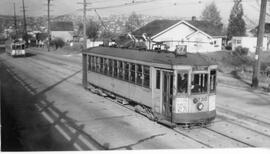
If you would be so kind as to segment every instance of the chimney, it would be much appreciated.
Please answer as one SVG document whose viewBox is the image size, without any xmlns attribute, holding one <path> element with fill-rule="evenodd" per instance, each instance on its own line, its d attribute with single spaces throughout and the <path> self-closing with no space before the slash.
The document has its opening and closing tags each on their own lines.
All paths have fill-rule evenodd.
<svg viewBox="0 0 270 154">
<path fill-rule="evenodd" d="M 194 21 L 196 21 L 196 16 L 192 16 L 191 20 Z"/>
</svg>

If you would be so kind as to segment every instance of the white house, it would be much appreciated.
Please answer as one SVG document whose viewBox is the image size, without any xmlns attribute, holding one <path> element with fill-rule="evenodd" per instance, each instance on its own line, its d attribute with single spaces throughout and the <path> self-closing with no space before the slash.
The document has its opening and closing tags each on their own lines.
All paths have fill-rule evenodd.
<svg viewBox="0 0 270 154">
<path fill-rule="evenodd" d="M 52 22 L 51 25 L 51 37 L 52 39 L 57 38 L 62 38 L 65 42 L 73 40 L 74 30 L 73 23 L 71 22 Z"/>
<path fill-rule="evenodd" d="M 153 49 L 157 48 L 166 49 L 170 51 L 174 51 L 178 49 L 186 50 L 188 52 L 210 52 L 217 51 L 222 49 L 222 40 L 221 34 L 217 34 L 217 27 L 213 27 L 213 25 L 208 22 L 194 20 L 190 21 L 178 20 L 154 20 L 132 33 L 136 38 L 143 38 L 148 49 Z M 215 35 L 212 35 L 214 31 Z"/>
<path fill-rule="evenodd" d="M 256 51 L 257 41 L 257 37 L 233 37 L 231 41 L 232 43 L 232 50 L 236 50 L 234 49 L 240 46 L 244 48 L 248 48 L 250 52 L 254 52 L 253 53 Z M 264 37 L 263 42 L 263 50 L 267 50 L 267 37 Z"/>
</svg>

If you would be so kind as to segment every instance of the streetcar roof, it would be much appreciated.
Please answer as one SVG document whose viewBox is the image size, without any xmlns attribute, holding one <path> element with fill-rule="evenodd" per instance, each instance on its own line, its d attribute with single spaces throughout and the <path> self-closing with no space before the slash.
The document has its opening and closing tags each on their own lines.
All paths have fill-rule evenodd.
<svg viewBox="0 0 270 154">
<path fill-rule="evenodd" d="M 205 56 L 197 53 L 187 53 L 186 56 L 177 56 L 172 52 L 161 52 L 161 53 L 150 51 L 142 51 L 131 49 L 112 48 L 106 47 L 96 47 L 92 48 L 89 48 L 83 51 L 83 53 L 90 53 L 107 56 L 111 56 L 113 57 L 127 59 L 141 61 L 151 63 L 163 64 L 170 65 L 182 65 L 201 66 L 205 66 L 216 65 L 216 64 L 209 62 Z"/>
</svg>

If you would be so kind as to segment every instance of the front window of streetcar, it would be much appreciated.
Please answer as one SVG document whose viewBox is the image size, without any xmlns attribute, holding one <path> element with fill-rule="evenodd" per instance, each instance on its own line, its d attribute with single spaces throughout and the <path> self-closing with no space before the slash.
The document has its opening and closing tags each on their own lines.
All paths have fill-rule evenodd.
<svg viewBox="0 0 270 154">
<path fill-rule="evenodd" d="M 215 70 L 211 70 L 210 73 L 210 93 L 215 93 L 216 91 L 216 77 L 217 73 L 216 75 L 217 71 Z"/>
<path fill-rule="evenodd" d="M 207 93 L 208 78 L 208 74 L 206 73 L 195 73 L 197 74 L 192 74 L 191 83 L 191 93 L 194 94 L 198 94 Z"/>
<path fill-rule="evenodd" d="M 180 93 L 184 94 L 188 92 L 188 73 L 178 73 L 177 76 L 177 92 Z"/>
</svg>

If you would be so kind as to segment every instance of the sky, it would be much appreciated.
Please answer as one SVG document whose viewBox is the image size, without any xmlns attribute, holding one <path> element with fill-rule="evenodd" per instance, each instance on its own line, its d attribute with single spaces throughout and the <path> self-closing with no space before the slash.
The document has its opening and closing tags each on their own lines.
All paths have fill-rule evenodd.
<svg viewBox="0 0 270 154">
<path fill-rule="evenodd" d="M 97 9 L 98 13 L 102 16 L 108 16 L 114 14 L 123 14 L 128 15 L 132 12 L 135 12 L 139 14 L 143 14 L 147 15 L 169 17 L 180 17 L 189 19 L 193 16 L 200 17 L 202 12 L 205 7 L 213 1 L 215 2 L 222 18 L 223 23 L 227 23 L 231 9 L 233 5 L 233 0 L 91 0 L 86 1 L 90 3 L 87 8 L 97 8 L 111 6 L 122 6 L 120 7 L 111 8 L 103 9 Z M 78 10 L 83 6 L 77 3 L 84 1 L 82 0 L 52 0 L 51 13 L 53 15 L 73 14 L 78 15 L 82 14 L 82 11 Z M 46 7 L 47 0 L 24 0 L 27 12 L 26 13 L 27 16 L 42 16 L 47 14 L 47 5 Z M 252 22 L 258 22 L 259 16 L 259 7 L 260 9 L 259 0 L 242 0 L 244 11 L 246 18 Z M 17 15 L 22 15 L 22 0 L 0 0 L 0 14 L 13 15 L 13 3 L 17 4 L 16 5 L 16 9 Z M 87 15 L 95 15 L 93 11 L 89 11 Z M 136 2 L 131 5 L 132 2 Z M 131 4 L 126 6 L 125 4 Z"/>
</svg>

